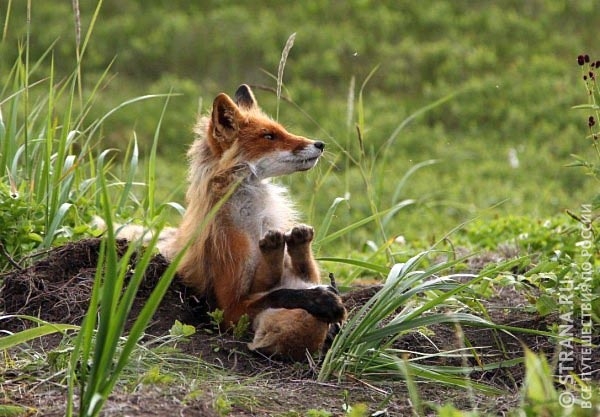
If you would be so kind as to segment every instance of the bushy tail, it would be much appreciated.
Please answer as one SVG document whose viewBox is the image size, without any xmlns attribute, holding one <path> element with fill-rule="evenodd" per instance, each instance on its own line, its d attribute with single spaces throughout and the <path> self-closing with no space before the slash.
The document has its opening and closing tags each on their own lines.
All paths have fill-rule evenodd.
<svg viewBox="0 0 600 417">
<path fill-rule="evenodd" d="M 155 231 L 144 227 L 140 225 L 130 224 L 120 224 L 114 224 L 115 236 L 118 239 L 124 239 L 130 242 L 141 241 L 142 245 L 146 245 L 151 241 L 154 236 Z M 165 258 L 170 259 L 175 255 L 174 250 L 174 244 L 177 228 L 171 227 L 167 227 L 160 230 L 158 240 L 156 246 L 160 254 L 164 256 Z M 107 226 L 103 218 L 95 215 L 91 222 L 92 227 L 100 231 L 105 231 Z"/>
</svg>

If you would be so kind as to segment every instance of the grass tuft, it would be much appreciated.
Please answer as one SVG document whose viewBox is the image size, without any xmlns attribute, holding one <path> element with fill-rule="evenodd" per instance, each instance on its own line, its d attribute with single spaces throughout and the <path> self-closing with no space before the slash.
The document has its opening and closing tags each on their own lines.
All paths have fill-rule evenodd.
<svg viewBox="0 0 600 417">
<path fill-rule="evenodd" d="M 433 252 L 425 251 L 411 258 L 407 262 L 393 265 L 381 289 L 363 306 L 353 313 L 336 338 L 326 356 L 319 374 L 319 380 L 323 381 L 335 376 L 342 379 L 346 374 L 373 380 L 391 380 L 408 376 L 418 381 L 426 381 L 462 387 L 471 387 L 488 392 L 498 392 L 489 386 L 469 380 L 468 376 L 475 368 L 466 366 L 462 367 L 428 365 L 427 361 L 437 357 L 464 355 L 477 351 L 479 347 L 471 347 L 460 350 L 426 354 L 416 351 L 408 351 L 395 348 L 393 343 L 406 333 L 433 325 L 446 324 L 458 324 L 516 331 L 520 329 L 498 326 L 474 313 L 461 311 L 465 305 L 452 309 L 450 301 L 470 293 L 473 286 L 488 274 L 493 275 L 513 265 L 514 261 L 489 269 L 480 275 L 446 273 L 464 260 L 458 259 L 433 265 L 423 269 L 419 268 Z M 486 364 L 484 368 L 495 368 L 499 364 Z"/>
</svg>

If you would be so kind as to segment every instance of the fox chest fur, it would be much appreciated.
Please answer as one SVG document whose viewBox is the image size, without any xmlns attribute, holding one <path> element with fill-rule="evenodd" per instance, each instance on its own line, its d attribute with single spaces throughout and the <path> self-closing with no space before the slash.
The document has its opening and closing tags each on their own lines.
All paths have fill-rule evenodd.
<svg viewBox="0 0 600 417">
<path fill-rule="evenodd" d="M 296 214 L 287 196 L 284 188 L 265 181 L 251 180 L 241 184 L 231 197 L 226 208 L 233 224 L 241 230 L 245 231 L 251 241 L 256 242 L 269 230 L 288 230 L 296 221 Z"/>
</svg>

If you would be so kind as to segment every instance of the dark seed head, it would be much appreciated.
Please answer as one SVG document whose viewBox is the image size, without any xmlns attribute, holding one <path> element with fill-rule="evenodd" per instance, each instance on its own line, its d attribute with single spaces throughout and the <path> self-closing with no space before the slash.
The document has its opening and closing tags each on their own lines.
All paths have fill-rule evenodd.
<svg viewBox="0 0 600 417">
<path fill-rule="evenodd" d="M 584 56 L 583 55 L 579 55 L 577 58 L 577 61 L 580 66 L 583 66 L 585 62 L 584 60 Z"/>
<path fill-rule="evenodd" d="M 590 58 L 588 54 L 585 54 L 584 56 L 584 60 L 587 64 L 588 63 L 590 62 Z"/>
<path fill-rule="evenodd" d="M 595 124 L 595 120 L 593 116 L 590 116 L 588 119 L 588 125 L 590 128 L 594 126 Z"/>
</svg>

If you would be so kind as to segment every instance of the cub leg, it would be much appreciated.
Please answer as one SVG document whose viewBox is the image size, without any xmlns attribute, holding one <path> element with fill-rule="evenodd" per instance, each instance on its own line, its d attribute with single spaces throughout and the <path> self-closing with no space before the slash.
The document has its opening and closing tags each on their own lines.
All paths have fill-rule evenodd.
<svg viewBox="0 0 600 417">
<path fill-rule="evenodd" d="M 343 303 L 340 297 L 327 287 L 323 286 L 316 286 L 312 288 L 301 289 L 281 288 L 265 293 L 252 294 L 246 301 L 246 307 L 251 315 L 256 315 L 261 311 L 269 308 L 298 309 L 303 309 L 319 320 L 325 323 L 335 323 L 344 321 L 346 317 L 346 311 Z"/>
<path fill-rule="evenodd" d="M 250 293 L 254 293 L 267 291 L 279 284 L 283 273 L 283 267 L 285 247 L 284 233 L 272 230 L 267 232 L 263 238 L 259 242 L 259 246 L 261 254 L 251 288 Z"/>
<path fill-rule="evenodd" d="M 320 276 L 318 266 L 313 257 L 311 247 L 311 243 L 314 236 L 314 232 L 313 228 L 307 225 L 297 225 L 284 235 L 287 251 L 289 256 L 293 273 L 296 276 L 307 282 L 320 283 Z"/>
</svg>

